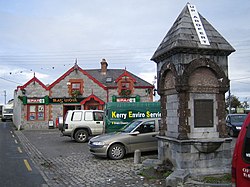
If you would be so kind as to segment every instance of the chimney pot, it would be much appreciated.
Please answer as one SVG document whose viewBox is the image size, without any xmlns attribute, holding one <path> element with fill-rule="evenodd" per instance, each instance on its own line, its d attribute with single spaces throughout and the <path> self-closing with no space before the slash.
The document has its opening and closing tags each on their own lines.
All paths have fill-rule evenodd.
<svg viewBox="0 0 250 187">
<path fill-rule="evenodd" d="M 108 64 L 106 60 L 104 59 L 102 59 L 101 64 L 101 74 L 106 75 L 107 71 Z"/>
</svg>

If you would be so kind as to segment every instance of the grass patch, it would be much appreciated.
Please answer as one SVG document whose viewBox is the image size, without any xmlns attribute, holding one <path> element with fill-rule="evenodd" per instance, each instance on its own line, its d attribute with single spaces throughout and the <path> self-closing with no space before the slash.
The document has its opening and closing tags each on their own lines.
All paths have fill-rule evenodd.
<svg viewBox="0 0 250 187">
<path fill-rule="evenodd" d="M 202 179 L 202 182 L 209 183 L 213 183 L 217 184 L 224 183 L 230 183 L 231 181 L 231 174 L 223 174 L 225 175 L 213 176 L 207 176 Z"/>
</svg>

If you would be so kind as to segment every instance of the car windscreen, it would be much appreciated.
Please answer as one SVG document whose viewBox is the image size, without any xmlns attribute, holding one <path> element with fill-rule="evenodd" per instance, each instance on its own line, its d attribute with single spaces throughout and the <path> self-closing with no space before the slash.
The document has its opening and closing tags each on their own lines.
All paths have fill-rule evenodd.
<svg viewBox="0 0 250 187">
<path fill-rule="evenodd" d="M 13 109 L 4 109 L 4 113 L 8 114 L 12 114 L 13 113 Z"/>
<path fill-rule="evenodd" d="M 231 118 L 231 123 L 243 123 L 247 115 L 232 115 Z"/>
<path fill-rule="evenodd" d="M 141 122 L 142 121 L 137 120 L 135 121 L 133 121 L 125 126 L 121 131 L 124 132 L 129 133 L 138 126 Z"/>
</svg>

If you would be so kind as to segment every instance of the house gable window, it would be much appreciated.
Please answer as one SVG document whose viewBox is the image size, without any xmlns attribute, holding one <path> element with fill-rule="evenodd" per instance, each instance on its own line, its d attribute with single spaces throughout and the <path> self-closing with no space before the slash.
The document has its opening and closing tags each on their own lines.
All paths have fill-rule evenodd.
<svg viewBox="0 0 250 187">
<path fill-rule="evenodd" d="M 76 97 L 83 94 L 84 90 L 82 89 L 84 88 L 83 81 L 82 79 L 70 79 L 69 82 L 68 87 L 69 91 L 69 95 L 74 96 L 72 97 Z"/>
<path fill-rule="evenodd" d="M 130 95 L 132 93 L 133 87 L 133 82 L 129 79 L 126 77 L 122 79 L 118 85 L 119 95 L 126 96 Z"/>
<path fill-rule="evenodd" d="M 121 84 L 121 89 L 123 90 L 130 89 L 130 82 L 128 81 L 122 81 Z"/>
<path fill-rule="evenodd" d="M 118 90 L 118 94 L 122 96 L 128 96 L 132 94 L 134 89 L 134 85 L 136 82 L 135 78 L 134 78 L 125 70 L 123 74 L 122 74 L 117 78 L 115 82 L 117 83 Z"/>
</svg>

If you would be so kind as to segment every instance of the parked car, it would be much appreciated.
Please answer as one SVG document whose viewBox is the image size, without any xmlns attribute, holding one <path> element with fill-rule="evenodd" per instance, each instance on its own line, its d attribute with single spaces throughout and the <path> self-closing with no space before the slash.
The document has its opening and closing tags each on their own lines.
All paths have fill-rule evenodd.
<svg viewBox="0 0 250 187">
<path fill-rule="evenodd" d="M 156 136 L 159 132 L 160 118 L 145 118 L 143 119 L 138 119 L 131 122 L 126 126 L 119 132 L 114 132 L 101 135 L 91 138 L 88 144 L 90 152 L 95 156 L 108 157 L 115 160 L 122 159 L 126 154 L 131 153 L 138 149 L 142 152 L 147 151 L 154 151 L 158 149 L 158 144 Z"/>
<path fill-rule="evenodd" d="M 233 186 L 241 187 L 245 187 L 250 186 L 250 113 L 249 113 L 246 118 L 240 132 L 235 145 L 232 162 L 232 182 Z"/>
<path fill-rule="evenodd" d="M 238 135 L 241 129 L 243 123 L 247 115 L 248 114 L 228 114 L 226 118 L 226 124 L 228 132 L 229 135 L 233 137 Z"/>
<path fill-rule="evenodd" d="M 80 143 L 87 142 L 90 135 L 98 135 L 103 133 L 104 131 L 103 119 L 104 113 L 102 110 L 69 110 L 66 115 L 63 124 L 59 124 L 59 129 L 61 132 L 63 136 L 68 136 L 72 138 L 76 141 Z"/>
</svg>

